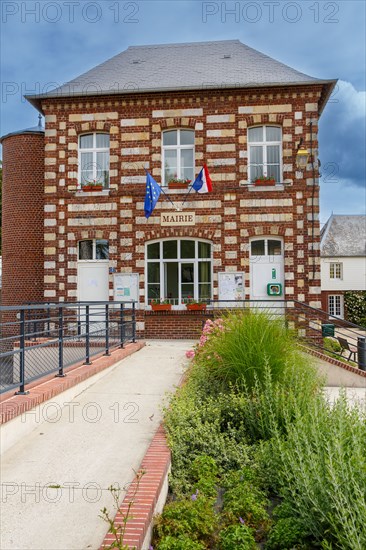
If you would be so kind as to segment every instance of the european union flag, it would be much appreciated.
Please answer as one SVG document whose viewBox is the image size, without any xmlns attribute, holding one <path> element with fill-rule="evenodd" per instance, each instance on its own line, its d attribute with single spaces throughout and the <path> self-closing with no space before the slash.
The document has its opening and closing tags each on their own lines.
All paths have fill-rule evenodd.
<svg viewBox="0 0 366 550">
<path fill-rule="evenodd" d="M 144 206 L 145 213 L 145 217 L 148 219 L 152 213 L 154 209 L 159 198 L 161 192 L 161 188 L 153 178 L 150 173 L 147 172 L 146 187 L 146 192 Z"/>
</svg>

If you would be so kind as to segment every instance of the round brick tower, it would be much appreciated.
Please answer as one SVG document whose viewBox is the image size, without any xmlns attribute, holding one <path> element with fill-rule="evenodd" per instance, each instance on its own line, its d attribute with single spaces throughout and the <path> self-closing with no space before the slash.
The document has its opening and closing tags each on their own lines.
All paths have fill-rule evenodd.
<svg viewBox="0 0 366 550">
<path fill-rule="evenodd" d="M 19 305 L 29 302 L 43 302 L 43 264 L 44 170 L 44 130 L 40 121 L 38 126 L 21 131 L 8 134 L 1 138 L 3 149 L 2 219 L 2 306 Z"/>
</svg>

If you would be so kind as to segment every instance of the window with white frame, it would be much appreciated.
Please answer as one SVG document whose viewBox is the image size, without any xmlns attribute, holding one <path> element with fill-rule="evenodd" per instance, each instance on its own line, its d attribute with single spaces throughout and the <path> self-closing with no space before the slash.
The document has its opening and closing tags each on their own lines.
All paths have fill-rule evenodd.
<svg viewBox="0 0 366 550">
<path fill-rule="evenodd" d="M 152 300 L 168 300 L 174 305 L 178 305 L 190 299 L 199 300 L 210 299 L 212 295 L 212 248 L 211 243 L 192 239 L 171 239 L 167 240 L 151 242 L 146 245 L 146 289 L 147 301 L 150 305 Z"/>
<path fill-rule="evenodd" d="M 329 267 L 330 271 L 329 270 L 330 278 L 332 279 L 336 279 L 341 280 L 343 277 L 343 264 L 339 262 L 334 263 L 332 262 Z"/>
<path fill-rule="evenodd" d="M 248 178 L 251 183 L 258 178 L 265 177 L 273 177 L 277 183 L 282 182 L 282 128 L 274 126 L 257 126 L 248 128 L 248 152 L 249 156 L 248 163 Z"/>
<path fill-rule="evenodd" d="M 78 260 L 82 261 L 109 260 L 109 244 L 108 240 L 101 239 L 97 239 L 93 240 L 85 240 L 79 241 L 78 246 Z"/>
<path fill-rule="evenodd" d="M 330 315 L 340 318 L 343 318 L 343 295 L 329 295 L 328 298 L 328 311 Z"/>
<path fill-rule="evenodd" d="M 109 134 L 101 133 L 87 133 L 79 136 L 79 183 L 82 188 L 85 185 L 101 185 L 105 188 L 109 188 L 109 167 L 110 145 L 110 139 Z"/>
<path fill-rule="evenodd" d="M 193 130 L 181 129 L 164 131 L 162 137 L 162 150 L 163 164 L 162 185 L 168 185 L 169 181 L 173 179 L 190 180 L 194 180 L 194 139 L 195 135 Z"/>
</svg>

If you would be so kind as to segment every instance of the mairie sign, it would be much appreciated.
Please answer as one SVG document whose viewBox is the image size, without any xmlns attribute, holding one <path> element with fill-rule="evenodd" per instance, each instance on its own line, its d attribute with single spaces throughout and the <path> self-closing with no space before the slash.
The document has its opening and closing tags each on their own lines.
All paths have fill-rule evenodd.
<svg viewBox="0 0 366 550">
<path fill-rule="evenodd" d="M 195 212 L 167 212 L 165 213 L 161 213 L 161 226 L 195 226 Z"/>
</svg>

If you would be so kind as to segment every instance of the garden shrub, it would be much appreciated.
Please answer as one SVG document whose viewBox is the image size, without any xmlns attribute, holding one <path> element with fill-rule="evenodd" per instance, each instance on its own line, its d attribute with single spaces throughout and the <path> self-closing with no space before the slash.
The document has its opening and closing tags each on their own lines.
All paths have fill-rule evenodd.
<svg viewBox="0 0 366 550">
<path fill-rule="evenodd" d="M 231 525 L 224 529 L 220 532 L 219 541 L 219 546 L 220 550 L 254 550 L 257 548 L 254 537 L 252 531 L 248 526 L 240 523 L 236 525 Z"/>
<path fill-rule="evenodd" d="M 217 493 L 218 473 L 218 468 L 216 462 L 213 458 L 206 455 L 200 455 L 195 458 L 188 470 L 188 476 L 192 484 L 198 492 L 210 497 L 216 497 Z"/>
<path fill-rule="evenodd" d="M 225 392 L 231 385 L 241 388 L 247 388 L 252 389 L 257 381 L 264 382 L 264 366 L 268 365 L 273 381 L 283 380 L 287 364 L 302 365 L 308 361 L 298 349 L 294 335 L 291 331 L 287 329 L 282 318 L 274 318 L 268 313 L 262 312 L 246 311 L 241 313 L 229 313 L 223 320 L 221 324 L 208 334 L 202 345 L 197 350 L 194 360 L 202 377 L 203 372 L 213 385 L 216 392 L 217 382 Z"/>
<path fill-rule="evenodd" d="M 223 510 L 224 518 L 227 523 L 235 523 L 239 517 L 248 527 L 255 529 L 260 533 L 259 539 L 268 530 L 269 524 L 269 517 L 266 509 L 269 505 L 269 501 L 265 493 L 260 486 L 260 480 L 252 465 L 228 474 L 223 478 L 223 486 L 225 490 L 223 497 Z"/>
<path fill-rule="evenodd" d="M 186 494 L 194 488 L 190 476 L 191 463 L 199 456 L 205 455 L 214 459 L 220 472 L 237 469 L 248 462 L 248 447 L 243 426 L 244 416 L 240 411 L 246 401 L 244 397 L 233 394 L 202 397 L 192 394 L 189 384 L 177 392 L 165 414 L 165 425 L 167 433 L 168 442 L 172 452 L 172 467 L 174 474 L 171 478 L 171 488 L 176 495 Z M 231 414 L 235 416 L 235 425 L 231 426 L 229 419 Z M 232 409 L 230 416 L 227 410 L 232 403 Z"/>
<path fill-rule="evenodd" d="M 267 530 L 269 522 L 269 517 L 266 508 L 268 506 L 269 502 L 262 492 L 252 487 L 247 483 L 240 483 L 240 484 L 224 493 L 224 503 L 223 510 L 226 516 L 229 520 L 231 522 L 240 517 L 244 520 L 245 524 L 252 528 L 258 530 L 259 528 L 263 534 Z"/>
<path fill-rule="evenodd" d="M 304 542 L 308 536 L 308 532 L 303 521 L 295 517 L 288 517 L 284 518 L 280 518 L 275 524 L 270 532 L 265 546 L 266 550 L 291 550 L 299 548 L 303 549 L 307 548 L 310 550 L 314 546 L 309 546 Z"/>
<path fill-rule="evenodd" d="M 184 535 L 177 536 L 167 536 L 160 540 L 158 544 L 153 547 L 157 550 L 203 550 L 207 547 L 204 544 L 193 540 L 189 537 Z"/>
<path fill-rule="evenodd" d="M 165 506 L 162 514 L 157 517 L 154 525 L 154 529 L 157 539 L 159 540 L 169 536 L 174 537 L 184 536 L 193 541 L 199 541 L 208 544 L 216 529 L 217 529 L 218 519 L 213 506 L 214 500 L 199 494 L 194 494 L 192 497 L 170 503 Z"/>
<path fill-rule="evenodd" d="M 274 383 L 270 369 L 266 364 L 263 369 L 263 381 L 256 380 L 254 387 L 248 394 L 243 409 L 245 430 L 247 435 L 247 441 L 253 444 L 257 441 L 271 439 L 276 432 L 286 434 L 288 427 L 298 412 L 306 412 L 311 401 L 319 395 L 323 383 L 313 368 L 307 365 L 287 365 L 284 371 L 284 379 Z"/>
<path fill-rule="evenodd" d="M 267 446 L 262 446 L 262 464 L 267 475 L 273 479 L 279 493 L 290 505 L 294 514 L 306 527 L 311 535 L 318 541 L 324 540 L 343 550 L 360 550 L 366 548 L 366 426 L 365 417 L 357 407 L 350 409 L 343 395 L 332 408 L 325 400 L 316 399 L 310 404 L 307 413 L 300 412 L 288 427 L 286 439 L 278 431 Z"/>
<path fill-rule="evenodd" d="M 164 414 L 169 444 L 172 450 L 171 489 L 180 500 L 168 504 L 157 521 L 157 550 L 193 550 L 207 548 L 212 550 L 251 549 L 269 533 L 266 548 L 273 550 L 321 548 L 325 550 L 364 550 L 366 546 L 366 417 L 359 408 L 349 409 L 344 396 L 332 406 L 323 399 L 321 381 L 296 347 L 294 340 L 281 321 L 277 324 L 266 315 L 250 313 L 231 314 L 225 319 L 210 323 L 196 351 L 186 385 L 176 393 Z M 273 517 L 269 518 L 269 495 L 282 503 L 273 510 Z M 246 347 L 254 346 L 260 336 L 261 347 L 254 358 Z M 280 340 L 280 345 L 273 345 L 272 339 Z M 281 348 L 283 342 L 287 342 L 288 348 Z"/>
</svg>

